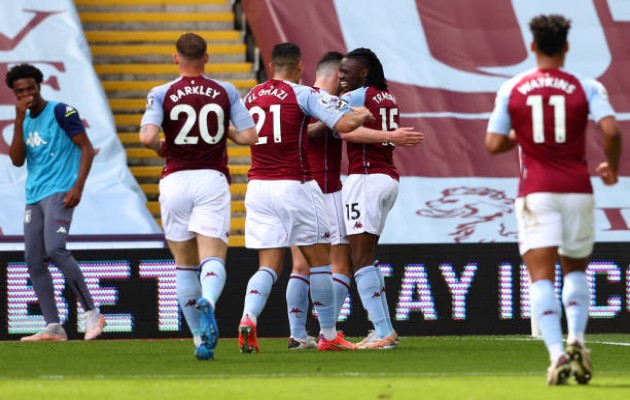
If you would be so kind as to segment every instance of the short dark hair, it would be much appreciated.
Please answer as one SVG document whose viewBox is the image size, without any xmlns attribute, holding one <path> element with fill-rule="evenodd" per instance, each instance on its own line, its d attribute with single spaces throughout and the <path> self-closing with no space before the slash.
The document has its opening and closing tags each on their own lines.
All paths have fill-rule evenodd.
<svg viewBox="0 0 630 400">
<path fill-rule="evenodd" d="M 533 39 L 539 51 L 544 54 L 550 56 L 556 55 L 562 52 L 567 42 L 568 32 L 571 26 L 571 21 L 563 16 L 558 14 L 552 14 L 550 15 L 539 15 L 531 19 L 529 26 L 533 35 Z"/>
<path fill-rule="evenodd" d="M 295 68 L 298 64 L 301 59 L 301 53 L 300 49 L 296 44 L 289 42 L 284 42 L 274 46 L 272 51 L 271 60 L 272 65 L 276 68 L 282 69 L 287 68 Z"/>
<path fill-rule="evenodd" d="M 342 53 L 335 51 L 327 51 L 317 62 L 316 69 L 324 68 L 330 65 L 338 65 L 343 57 Z"/>
<path fill-rule="evenodd" d="M 180 36 L 176 43 L 176 47 L 178 54 L 189 60 L 200 60 L 204 57 L 207 52 L 207 42 L 200 36 L 194 33 L 189 32 L 184 34 Z"/>
<path fill-rule="evenodd" d="M 28 64 L 20 64 L 13 67 L 7 72 L 5 82 L 9 88 L 13 89 L 13 85 L 14 81 L 21 79 L 28 78 L 34 78 L 37 84 L 41 85 L 43 78 L 43 73 L 37 68 L 32 65 Z"/>
<path fill-rule="evenodd" d="M 387 81 L 384 75 L 384 71 L 381 62 L 373 51 L 367 48 L 357 48 L 348 53 L 344 57 L 348 59 L 359 61 L 364 67 L 368 69 L 368 75 L 366 79 L 366 85 L 370 85 L 379 90 L 386 90 L 388 87 Z"/>
</svg>

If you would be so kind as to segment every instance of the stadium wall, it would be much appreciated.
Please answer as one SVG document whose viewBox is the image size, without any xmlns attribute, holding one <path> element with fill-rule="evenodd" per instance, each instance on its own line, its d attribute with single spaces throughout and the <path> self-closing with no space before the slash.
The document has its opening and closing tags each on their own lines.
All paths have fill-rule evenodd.
<svg viewBox="0 0 630 400">
<path fill-rule="evenodd" d="M 379 257 L 386 280 L 389 305 L 396 330 L 402 335 L 528 334 L 530 330 L 527 275 L 514 244 L 462 244 L 458 245 L 384 245 L 379 248 Z M 142 250 L 83 250 L 74 252 L 96 301 L 108 321 L 105 338 L 164 338 L 185 337 L 189 335 L 178 309 L 175 291 L 175 273 L 173 260 L 165 249 Z M 630 253 L 625 245 L 617 243 L 597 244 L 588 272 L 592 298 L 590 313 L 589 332 L 628 332 L 630 328 Z M 0 340 L 14 340 L 42 329 L 44 322 L 26 271 L 21 252 L 0 252 Z M 241 248 L 230 249 L 227 262 L 228 278 L 222 297 L 217 305 L 217 315 L 221 337 L 235 337 L 240 319 L 247 282 L 257 267 L 257 252 Z M 258 330 L 261 337 L 287 337 L 289 333 L 285 296 L 286 285 L 289 271 L 285 271 L 273 289 L 266 307 L 259 320 Z M 60 315 L 71 339 L 81 338 L 82 313 L 70 290 L 65 288 L 60 272 L 51 266 Z M 351 336 L 364 336 L 370 327 L 354 287 L 337 326 Z M 310 334 L 316 334 L 316 325 L 311 315 L 309 319 Z M 561 286 L 559 270 L 556 288 L 558 294 Z"/>
</svg>

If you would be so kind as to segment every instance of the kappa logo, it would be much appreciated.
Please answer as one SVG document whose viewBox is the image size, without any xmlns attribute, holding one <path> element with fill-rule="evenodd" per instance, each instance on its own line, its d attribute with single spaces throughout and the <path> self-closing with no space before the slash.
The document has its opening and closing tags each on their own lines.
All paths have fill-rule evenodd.
<svg viewBox="0 0 630 400">
<path fill-rule="evenodd" d="M 218 276 L 214 271 L 210 271 L 205 274 L 204 279 L 208 277 L 217 276 Z"/>
<path fill-rule="evenodd" d="M 185 305 L 185 307 L 196 306 L 196 300 L 194 299 L 190 299 L 190 301 L 189 299 Z"/>
<path fill-rule="evenodd" d="M 381 297 L 381 293 L 380 291 L 378 292 L 374 292 L 372 296 L 370 297 L 373 298 L 379 298 Z"/>
<path fill-rule="evenodd" d="M 455 242 L 493 242 L 497 235 L 517 240 L 517 232 L 508 231 L 504 222 L 504 217 L 514 212 L 514 199 L 509 197 L 502 191 L 485 187 L 456 187 L 443 190 L 440 198 L 426 202 L 426 207 L 415 212 L 422 217 L 450 220 L 454 223 L 448 236 L 453 236 Z"/>
<path fill-rule="evenodd" d="M 361 229 L 363 226 L 361 222 L 357 221 L 354 226 L 354 229 Z"/>
<path fill-rule="evenodd" d="M 322 237 L 324 239 L 330 239 L 331 235 L 330 232 L 325 232 Z"/>
<path fill-rule="evenodd" d="M 42 139 L 38 132 L 29 132 L 28 137 L 25 144 L 33 148 L 39 147 L 40 145 L 44 145 L 48 143 Z"/>
<path fill-rule="evenodd" d="M 257 289 L 253 289 L 249 291 L 248 294 L 262 295 Z"/>
<path fill-rule="evenodd" d="M 68 234 L 66 233 L 68 233 L 66 228 L 65 226 L 61 226 L 57 229 L 56 233 Z"/>
<path fill-rule="evenodd" d="M 318 301 L 314 301 L 313 304 L 315 306 L 324 306 L 324 304 Z"/>
<path fill-rule="evenodd" d="M 299 314 L 303 313 L 303 311 L 297 307 L 293 307 L 290 311 L 289 313 L 292 314 Z"/>
</svg>

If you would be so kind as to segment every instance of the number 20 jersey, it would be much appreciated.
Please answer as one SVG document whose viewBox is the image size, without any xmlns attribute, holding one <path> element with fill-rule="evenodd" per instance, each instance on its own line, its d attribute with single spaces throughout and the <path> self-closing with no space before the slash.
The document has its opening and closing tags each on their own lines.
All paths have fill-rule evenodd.
<svg viewBox="0 0 630 400">
<path fill-rule="evenodd" d="M 247 110 L 241 102 L 239 93 L 231 83 L 214 80 L 202 75 L 194 77 L 182 77 L 151 90 L 147 97 L 147 106 L 141 125 L 151 124 L 161 126 L 165 136 L 167 150 L 166 161 L 162 177 L 174 172 L 185 170 L 213 169 L 224 173 L 229 180 L 229 175 L 226 143 L 229 124 L 231 120 L 237 131 L 253 127 L 253 121 Z"/>
<path fill-rule="evenodd" d="M 505 82 L 497 94 L 495 106 L 488 125 L 488 132 L 508 135 L 513 128 L 520 148 L 520 162 L 521 166 L 518 196 L 522 197 L 530 193 L 542 192 L 553 193 L 593 193 L 585 155 L 585 138 L 589 112 L 596 122 L 607 116 L 614 115 L 604 87 L 597 81 L 580 77 L 563 69 L 534 69 L 522 73 Z"/>
</svg>

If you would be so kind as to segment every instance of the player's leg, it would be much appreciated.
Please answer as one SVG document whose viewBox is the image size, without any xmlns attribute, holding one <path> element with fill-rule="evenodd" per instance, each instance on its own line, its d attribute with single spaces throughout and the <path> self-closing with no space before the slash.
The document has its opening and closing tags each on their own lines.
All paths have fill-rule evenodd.
<svg viewBox="0 0 630 400">
<path fill-rule="evenodd" d="M 40 305 L 46 326 L 43 331 L 30 336 L 23 337 L 21 341 L 39 341 L 46 340 L 55 341 L 66 340 L 67 336 L 60 322 L 58 311 L 54 296 L 54 289 L 52 277 L 45 260 L 44 233 L 44 218 L 42 209 L 40 203 L 26 205 L 24 220 L 25 260 L 32 284 Z"/>
<path fill-rule="evenodd" d="M 349 311 L 348 309 L 344 309 L 344 305 L 349 308 L 349 299 L 348 295 L 351 287 L 351 279 L 352 265 L 350 255 L 350 246 L 346 244 L 331 245 L 331 257 L 333 277 L 333 287 L 335 294 L 335 299 L 336 307 L 335 312 L 338 320 L 343 313 Z"/>
<path fill-rule="evenodd" d="M 562 223 L 556 196 L 546 193 L 537 193 L 518 199 L 515 204 L 517 220 L 519 228 L 519 249 L 530 276 L 530 296 L 531 312 L 539 327 L 551 361 L 551 365 L 548 370 L 548 384 L 553 385 L 566 384 L 570 371 L 568 357 L 564 350 L 562 339 L 561 316 L 561 307 L 555 296 L 554 290 L 555 266 L 558 255 L 558 246 L 561 241 Z"/>
<path fill-rule="evenodd" d="M 260 267 L 257 271 L 250 279 L 247 286 L 242 317 L 238 328 L 239 332 L 238 343 L 241 352 L 245 353 L 260 352 L 257 340 L 257 331 L 256 329 L 257 319 L 265 306 L 273 285 L 277 282 L 278 275 L 281 271 L 284 255 L 284 248 L 275 248 L 271 249 L 259 249 L 259 263 Z"/>
<path fill-rule="evenodd" d="M 230 226 L 231 211 L 230 207 L 231 196 L 228 182 L 224 174 L 214 170 L 200 170 L 196 171 L 185 171 L 190 179 L 188 183 L 193 205 L 188 222 L 188 231 L 196 234 L 196 240 L 200 273 L 199 278 L 202 293 L 197 300 L 196 307 L 200 314 L 200 331 L 202 346 L 197 347 L 196 354 L 199 359 L 206 359 L 213 358 L 213 350 L 218 342 L 219 333 L 215 315 L 215 308 L 226 282 L 226 272 L 225 263 L 228 246 L 228 237 Z"/>
<path fill-rule="evenodd" d="M 44 217 L 44 239 L 47 257 L 63 272 L 66 283 L 71 289 L 79 301 L 85 313 L 85 340 L 92 340 L 102 333 L 106 324 L 105 319 L 96 307 L 79 265 L 66 246 L 66 241 L 71 225 L 74 208 L 67 208 L 63 206 L 64 193 L 58 193 L 44 199 L 40 202 L 42 206 Z"/>
<path fill-rule="evenodd" d="M 333 287 L 335 292 L 336 312 L 337 318 L 339 319 L 344 305 L 349 300 L 348 296 L 351 282 L 350 278 L 352 271 L 352 265 L 350 255 L 350 248 L 348 244 L 348 238 L 345 225 L 343 209 L 342 192 L 340 190 L 336 192 L 324 194 L 325 208 L 330 220 L 331 242 L 331 258 L 333 274 Z"/>
<path fill-rule="evenodd" d="M 287 286 L 286 292 L 287 312 L 290 329 L 290 337 L 288 341 L 288 349 L 301 349 L 316 348 L 316 343 L 313 338 L 309 337 L 306 328 L 306 323 L 309 310 L 310 268 L 300 249 L 296 246 L 291 246 L 292 262 L 292 271 Z"/>
<path fill-rule="evenodd" d="M 359 348 L 372 349 L 390 349 L 396 347 L 397 337 L 392 325 L 387 304 L 386 294 L 383 277 L 376 260 L 376 247 L 388 213 L 393 206 L 398 192 L 398 182 L 386 175 L 376 174 L 372 175 L 350 175 L 343 188 L 343 200 L 346 210 L 345 223 L 351 250 L 351 258 L 355 273 L 355 279 L 361 300 L 374 326 L 374 333 L 359 344 Z"/>
<path fill-rule="evenodd" d="M 591 380 L 593 369 L 590 357 L 590 350 L 585 347 L 585 335 L 589 314 L 589 307 L 591 299 L 589 286 L 587 280 L 586 270 L 588 265 L 588 258 L 592 251 L 595 236 L 594 221 L 594 205 L 593 196 L 589 194 L 569 194 L 562 197 L 564 201 L 563 226 L 563 242 L 559 249 L 560 261 L 563 271 L 563 284 L 562 301 L 565 309 L 568 331 L 566 350 L 571 360 L 572 373 L 578 382 L 584 384 Z"/>
<path fill-rule="evenodd" d="M 199 281 L 199 255 L 197 245 L 196 234 L 189 231 L 189 224 L 194 203 L 191 193 L 189 171 L 182 171 L 168 175 L 160 180 L 160 195 L 159 199 L 161 208 L 162 223 L 169 248 L 175 260 L 176 274 L 176 292 L 179 305 L 185 320 L 193 336 L 193 341 L 196 349 L 202 344 L 200 328 L 200 316 L 196 308 L 196 301 L 201 295 L 201 285 Z"/>
</svg>

